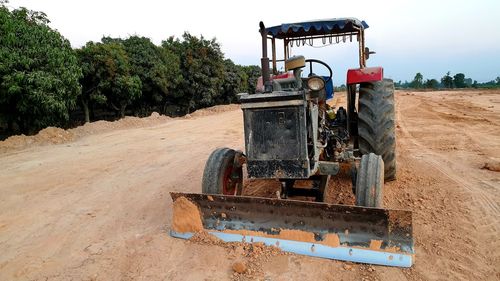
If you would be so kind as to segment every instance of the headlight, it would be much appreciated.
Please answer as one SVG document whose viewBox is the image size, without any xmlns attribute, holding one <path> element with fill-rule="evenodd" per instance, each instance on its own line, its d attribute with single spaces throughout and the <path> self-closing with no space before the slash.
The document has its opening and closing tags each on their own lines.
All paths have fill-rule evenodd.
<svg viewBox="0 0 500 281">
<path fill-rule="evenodd" d="M 311 77 L 310 77 L 307 82 L 308 88 L 313 91 L 318 91 L 322 90 L 325 86 L 325 82 L 324 81 L 321 77 L 315 76 Z"/>
</svg>

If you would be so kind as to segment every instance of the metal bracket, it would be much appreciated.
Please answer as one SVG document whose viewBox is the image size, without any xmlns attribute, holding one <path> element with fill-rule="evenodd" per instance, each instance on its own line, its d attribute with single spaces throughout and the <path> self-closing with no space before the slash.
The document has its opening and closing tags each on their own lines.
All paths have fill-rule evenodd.
<svg viewBox="0 0 500 281">
<path fill-rule="evenodd" d="M 321 175 L 334 175 L 338 174 L 339 170 L 340 170 L 339 163 L 335 162 L 321 161 L 318 162 L 319 166 L 318 173 Z"/>
<path fill-rule="evenodd" d="M 236 150 L 235 152 L 234 161 L 233 167 L 238 168 L 242 167 L 246 162 L 247 159 L 245 154 L 241 151 L 240 150 Z"/>
</svg>

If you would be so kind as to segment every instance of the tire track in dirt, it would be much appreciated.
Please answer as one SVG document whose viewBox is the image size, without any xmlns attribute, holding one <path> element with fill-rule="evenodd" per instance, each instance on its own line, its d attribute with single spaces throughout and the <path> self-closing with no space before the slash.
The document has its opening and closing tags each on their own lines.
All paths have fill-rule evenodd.
<svg viewBox="0 0 500 281">
<path fill-rule="evenodd" d="M 485 264 L 492 266 L 499 261 L 499 256 L 494 249 L 498 248 L 499 243 L 497 227 L 499 223 L 498 189 L 476 176 L 473 169 L 478 169 L 469 165 L 467 152 L 470 142 L 474 140 L 468 127 L 463 124 L 451 124 L 439 114 L 443 113 L 435 110 L 439 105 L 432 102 L 426 97 L 415 97 L 413 103 L 405 103 L 404 108 L 397 108 L 399 128 L 402 135 L 402 144 L 406 145 L 415 158 L 422 160 L 445 177 L 451 182 L 456 184 L 465 193 L 461 196 L 466 200 L 470 199 L 470 204 L 460 205 L 464 203 L 448 200 L 446 205 L 462 213 L 459 220 L 448 228 L 452 231 L 449 235 L 451 240 L 466 242 L 453 247 L 441 250 L 460 262 L 458 264 L 452 261 L 446 262 L 448 268 L 453 269 L 449 274 L 459 279 L 466 280 L 472 275 L 487 277 L 498 276 L 499 272 L 483 266 Z M 411 133 L 408 128 L 415 130 L 424 130 L 426 129 L 412 123 L 411 115 L 435 121 L 426 124 L 446 124 L 449 131 L 459 132 L 464 137 L 455 139 L 456 150 L 465 151 L 464 155 L 459 155 L 461 159 L 451 158 L 455 161 L 450 161 L 450 156 L 445 153 L 441 153 L 427 143 Z M 471 233 L 470 237 L 457 237 L 456 233 Z M 478 247 L 485 243 L 491 243 L 493 247 Z M 434 138 L 439 138 L 439 132 L 435 132 Z M 483 189 L 485 185 L 491 187 L 487 190 Z M 481 118 L 471 118 L 474 122 Z M 471 213 L 466 206 L 470 207 Z M 483 250 L 477 252 L 478 248 Z"/>
<path fill-rule="evenodd" d="M 491 215 L 493 212 L 493 218 L 498 218 L 500 215 L 500 209 L 497 196 L 494 199 L 490 198 L 492 194 L 486 192 L 483 188 L 475 186 L 472 182 L 480 182 L 486 185 L 490 185 L 481 179 L 476 177 L 471 169 L 467 168 L 469 180 L 468 179 L 457 175 L 457 169 L 464 170 L 448 160 L 448 157 L 438 153 L 434 152 L 407 131 L 405 118 L 399 117 L 400 113 L 398 110 L 398 119 L 403 125 L 401 130 L 404 135 L 406 140 L 410 140 L 412 144 L 419 150 L 417 155 L 422 157 L 436 169 L 443 173 L 447 177 L 461 186 L 469 190 L 476 201 L 475 205 L 481 207 L 486 206 L 487 208 L 482 212 L 486 215 Z M 473 139 L 465 129 L 461 126 L 450 124 L 448 125 L 454 129 L 452 130 L 461 132 L 471 140 Z M 435 112 L 433 109 L 435 105 L 428 102 L 421 102 L 418 107 L 424 107 L 428 109 L 428 113 Z M 466 150 L 466 147 L 462 141 L 459 148 Z M 436 119 L 445 120 L 437 114 L 433 114 Z"/>
<path fill-rule="evenodd" d="M 166 120 L 153 126 L 141 123 L 132 127 L 112 126 L 104 132 L 96 132 L 68 143 L 42 146 L 36 144 L 0 155 L 4 168 L 0 172 L 0 280 L 229 280 L 233 278 L 231 266 L 235 259 L 221 247 L 196 244 L 169 237 L 168 230 L 171 224 L 172 204 L 169 195 L 170 191 L 200 192 L 204 162 L 214 148 L 224 146 L 241 149 L 243 145 L 242 115 L 237 106 L 221 107 L 217 115 Z M 266 280 L 412 280 L 500 280 L 500 269 L 497 206 L 499 173 L 480 169 L 484 159 L 500 151 L 495 123 L 500 123 L 497 104 L 492 104 L 500 92 L 482 94 L 473 92 L 397 93 L 398 180 L 385 184 L 385 207 L 411 210 L 413 214 L 416 260 L 413 268 L 405 269 L 363 265 L 294 255 L 274 257 L 262 267 Z M 329 202 L 353 204 L 348 174 L 330 181 Z M 247 190 L 248 194 L 274 197 L 280 183 L 272 182 L 256 186 L 255 190 Z M 486 110 L 455 108 L 472 100 Z"/>
</svg>

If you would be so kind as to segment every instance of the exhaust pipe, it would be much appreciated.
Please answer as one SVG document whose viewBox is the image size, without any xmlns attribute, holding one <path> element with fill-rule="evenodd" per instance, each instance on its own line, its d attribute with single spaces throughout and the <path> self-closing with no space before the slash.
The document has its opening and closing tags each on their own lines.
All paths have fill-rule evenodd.
<svg viewBox="0 0 500 281">
<path fill-rule="evenodd" d="M 269 93 L 273 91 L 272 83 L 270 80 L 269 57 L 268 59 L 267 54 L 267 35 L 264 24 L 262 21 L 259 24 L 260 28 L 260 32 L 262 37 L 262 55 L 261 62 L 262 76 L 264 88 L 264 93 Z"/>
</svg>

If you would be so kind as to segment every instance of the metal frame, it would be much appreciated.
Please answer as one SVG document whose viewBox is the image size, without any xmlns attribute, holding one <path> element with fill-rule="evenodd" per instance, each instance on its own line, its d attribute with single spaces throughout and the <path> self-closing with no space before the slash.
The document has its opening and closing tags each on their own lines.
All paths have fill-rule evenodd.
<svg viewBox="0 0 500 281">
<path fill-rule="evenodd" d="M 352 36 L 356 36 L 358 42 L 359 62 L 360 70 L 366 69 L 366 64 L 367 56 L 365 46 L 364 28 L 353 26 L 354 31 L 342 32 L 332 32 L 320 35 L 301 36 L 293 35 L 277 39 L 283 39 L 284 56 L 283 60 L 278 60 L 276 53 L 276 38 L 278 37 L 268 35 L 264 24 L 261 20 L 259 24 L 262 41 L 262 56 L 261 60 L 262 74 L 262 80 L 264 88 L 264 92 L 268 93 L 273 91 L 272 82 L 270 76 L 271 72 L 269 67 L 270 61 L 268 57 L 267 40 L 271 40 L 272 52 L 272 60 L 271 58 L 273 74 L 278 75 L 277 66 L 277 61 L 286 61 L 290 56 L 290 42 L 302 41 L 304 46 L 306 41 L 312 42 L 316 39 L 324 39 L 323 42 L 327 39 L 332 42 L 334 37 L 337 43 L 341 42 L 338 38 L 342 38 L 345 43 L 345 38 L 349 37 L 349 38 L 352 43 Z"/>
<path fill-rule="evenodd" d="M 197 206 L 204 229 L 226 242 L 262 242 L 270 246 L 274 246 L 286 251 L 310 256 L 356 262 L 368 263 L 391 266 L 408 267 L 412 265 L 415 253 L 412 232 L 412 215 L 410 211 L 390 209 L 371 208 L 356 206 L 315 203 L 303 201 L 241 196 L 224 196 L 212 194 L 170 193 L 174 201 L 180 197 L 184 197 Z M 314 240 L 290 240 L 280 237 L 279 232 L 286 229 L 308 232 L 314 235 Z M 173 228 L 170 233 L 174 237 L 189 239 L 194 235 L 194 231 L 189 232 L 177 232 Z M 338 238 L 337 243 L 327 243 L 326 238 L 331 234 Z M 376 249 L 371 247 L 373 239 L 380 240 L 380 248 Z M 373 222 L 367 226 L 366 221 Z"/>
<path fill-rule="evenodd" d="M 276 66 L 277 61 L 284 61 L 290 57 L 290 42 L 299 41 L 308 41 L 318 39 L 340 38 L 344 38 L 349 37 L 352 43 L 352 36 L 356 36 L 358 42 L 359 50 L 359 62 L 360 68 L 366 68 L 365 40 L 364 33 L 364 29 L 360 28 L 356 28 L 357 32 L 331 33 L 322 35 L 300 36 L 294 36 L 286 37 L 282 39 L 284 43 L 284 60 L 277 60 L 276 53 L 276 38 L 272 36 L 266 36 L 267 39 L 271 40 L 272 44 L 272 57 L 273 73 L 276 74 L 277 73 Z M 339 43 L 340 39 L 335 42 Z"/>
<path fill-rule="evenodd" d="M 279 35 L 279 36 L 268 34 L 262 21 L 260 24 L 260 32 L 262 36 L 262 72 L 264 92 L 268 93 L 273 91 L 272 78 L 269 77 L 271 73 L 268 65 L 272 62 L 272 75 L 278 75 L 277 62 L 283 62 L 290 58 L 290 49 L 294 43 L 298 46 L 305 46 L 308 41 L 311 47 L 316 39 L 322 39 L 323 44 L 329 43 L 331 44 L 343 42 L 347 42 L 347 38 L 352 43 L 352 37 L 355 36 L 358 44 L 359 68 L 349 69 L 347 74 L 346 85 L 353 84 L 357 84 L 365 82 L 379 81 L 383 79 L 383 71 L 382 67 L 366 67 L 366 61 L 371 53 L 365 46 L 365 36 L 363 27 L 353 26 L 349 31 L 343 32 L 337 32 L 333 31 L 324 34 L 304 35 L 300 35 L 292 34 L 288 36 Z M 284 59 L 277 59 L 276 50 L 276 39 L 283 39 L 283 45 Z M 267 57 L 267 40 L 271 40 L 272 48 L 271 60 Z"/>
</svg>

